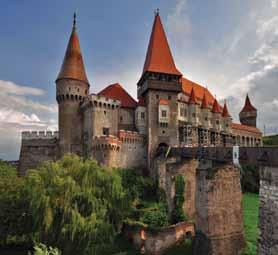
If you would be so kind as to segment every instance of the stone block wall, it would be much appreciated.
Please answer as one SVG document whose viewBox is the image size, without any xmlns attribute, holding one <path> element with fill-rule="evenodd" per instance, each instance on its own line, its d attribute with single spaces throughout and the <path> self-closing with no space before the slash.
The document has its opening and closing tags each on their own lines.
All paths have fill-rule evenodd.
<svg viewBox="0 0 278 255">
<path fill-rule="evenodd" d="M 242 196 L 240 182 L 240 173 L 238 169 L 231 164 L 215 164 L 211 161 L 201 161 L 197 171 L 196 204 L 196 210 L 197 214 L 196 221 L 196 238 L 194 246 L 194 254 L 199 255 L 239 255 L 245 246 L 243 227 L 242 202 Z"/>
<path fill-rule="evenodd" d="M 278 193 L 278 167 L 261 167 L 260 172 L 260 196 L 259 219 L 259 226 L 260 232 L 258 244 L 258 255 L 278 255 Z"/>
<path fill-rule="evenodd" d="M 31 132 L 22 132 L 22 142 L 18 169 L 21 176 L 25 175 L 27 170 L 36 168 L 40 164 L 45 161 L 54 160 L 58 159 L 58 132 L 54 132 L 48 131 L 46 132 L 42 131 L 38 132 L 35 131 Z"/>
<path fill-rule="evenodd" d="M 145 230 L 144 239 L 145 237 L 144 245 L 146 254 L 155 255 L 160 255 L 165 253 L 168 249 L 172 247 L 186 238 L 191 238 L 195 235 L 194 226 L 192 223 L 184 222 L 183 222 L 167 227 L 156 232 Z M 143 243 L 141 233 L 142 229 L 138 227 L 125 226 L 123 231 L 128 240 L 132 242 L 137 249 L 141 248 Z"/>
</svg>

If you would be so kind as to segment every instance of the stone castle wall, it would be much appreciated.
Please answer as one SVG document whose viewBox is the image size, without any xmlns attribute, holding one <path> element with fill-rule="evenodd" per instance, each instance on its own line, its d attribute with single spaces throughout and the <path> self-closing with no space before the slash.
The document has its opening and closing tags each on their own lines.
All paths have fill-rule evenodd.
<svg viewBox="0 0 278 255">
<path fill-rule="evenodd" d="M 260 172 L 260 196 L 259 219 L 259 224 L 260 234 L 258 244 L 258 255 L 274 255 L 278 254 L 278 201 L 278 169 L 271 167 L 261 167 Z"/>
<path fill-rule="evenodd" d="M 22 132 L 22 142 L 20 154 L 19 164 L 18 169 L 19 167 L 19 173 L 22 177 L 26 174 L 27 170 L 36 168 L 40 164 L 45 161 L 56 160 L 58 156 L 58 132 L 54 132 L 48 131 L 46 132 L 42 131 L 38 132 L 35 131 L 31 132 Z"/>
<path fill-rule="evenodd" d="M 196 210 L 197 214 L 196 221 L 196 239 L 194 247 L 194 254 L 203 255 L 238 255 L 244 249 L 245 245 L 243 229 L 242 202 L 242 196 L 240 182 L 240 173 L 237 168 L 230 164 L 220 164 L 212 165 L 212 161 L 202 161 L 197 170 L 196 204 Z"/>
</svg>

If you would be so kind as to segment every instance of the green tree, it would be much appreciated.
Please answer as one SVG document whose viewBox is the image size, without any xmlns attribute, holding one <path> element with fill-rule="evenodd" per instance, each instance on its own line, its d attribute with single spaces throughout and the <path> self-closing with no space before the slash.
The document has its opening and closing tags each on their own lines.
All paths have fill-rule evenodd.
<svg viewBox="0 0 278 255">
<path fill-rule="evenodd" d="M 15 168 L 0 160 L 0 226 L 0 245 L 9 245 L 22 243 L 30 241 L 32 232 L 31 221 L 31 215 L 29 209 L 29 203 L 24 189 L 25 185 L 25 179 L 17 177 L 17 172 Z"/>
<path fill-rule="evenodd" d="M 112 170 L 100 167 L 95 161 L 87 160 L 84 161 L 78 157 L 73 155 L 66 155 L 62 160 L 55 162 L 46 162 L 36 170 L 32 170 L 28 172 L 27 180 L 27 188 L 30 199 L 32 211 L 34 215 L 34 225 L 39 233 L 39 241 L 60 248 L 63 254 L 104 254 L 104 250 L 112 243 L 118 228 L 128 212 L 130 207 L 130 200 L 128 195 L 122 185 L 121 178 L 117 171 Z"/>
</svg>

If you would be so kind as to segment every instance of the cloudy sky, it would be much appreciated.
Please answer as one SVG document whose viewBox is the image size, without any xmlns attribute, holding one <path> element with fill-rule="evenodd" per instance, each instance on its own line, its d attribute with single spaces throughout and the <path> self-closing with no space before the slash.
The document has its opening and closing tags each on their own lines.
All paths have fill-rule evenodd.
<svg viewBox="0 0 278 255">
<path fill-rule="evenodd" d="M 70 32 L 73 12 L 77 10 L 78 20 L 78 31 L 92 92 L 96 92 L 111 83 L 120 82 L 136 98 L 136 85 L 141 73 L 154 15 L 154 9 L 159 8 L 177 66 L 183 72 L 184 76 L 208 87 L 219 100 L 227 99 L 234 120 L 238 121 L 238 113 L 243 104 L 246 93 L 250 95 L 252 101 L 259 111 L 259 127 L 263 129 L 265 124 L 267 133 L 278 132 L 277 116 L 278 108 L 278 0 L 212 0 L 208 1 L 198 0 L 142 0 L 138 1 L 122 0 L 113 1 L 71 0 L 48 1 L 38 0 L 2 0 L 0 11 L 1 36 L 0 43 L 0 158 L 9 159 L 18 159 L 20 144 L 20 132 L 24 130 L 57 130 L 57 107 L 55 99 L 55 80 L 61 64 Z"/>
</svg>

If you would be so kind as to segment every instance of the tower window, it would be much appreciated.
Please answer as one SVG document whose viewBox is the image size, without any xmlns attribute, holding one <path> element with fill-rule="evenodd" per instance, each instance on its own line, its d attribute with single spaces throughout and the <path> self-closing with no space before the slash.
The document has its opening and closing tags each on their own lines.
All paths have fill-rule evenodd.
<svg viewBox="0 0 278 255">
<path fill-rule="evenodd" d="M 162 118 L 163 117 L 167 117 L 167 111 L 166 110 L 162 110 L 161 113 Z"/>
<path fill-rule="evenodd" d="M 109 136 L 109 128 L 103 128 L 103 135 L 108 136 Z"/>
<path fill-rule="evenodd" d="M 106 111 L 104 111 L 104 115 L 106 115 Z"/>
<path fill-rule="evenodd" d="M 120 116 L 120 122 L 124 121 L 123 120 L 123 116 Z"/>
<path fill-rule="evenodd" d="M 157 99 L 159 99 L 159 95 L 157 93 L 156 98 Z"/>
<path fill-rule="evenodd" d="M 169 94 L 168 99 L 169 100 L 171 100 L 171 96 Z"/>
<path fill-rule="evenodd" d="M 143 112 L 141 112 L 141 119 L 143 119 L 144 121 L 145 117 L 145 113 Z"/>
</svg>

